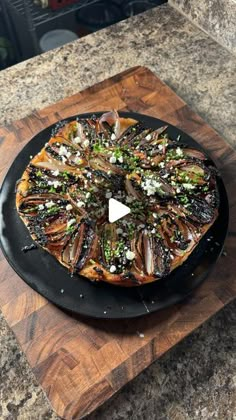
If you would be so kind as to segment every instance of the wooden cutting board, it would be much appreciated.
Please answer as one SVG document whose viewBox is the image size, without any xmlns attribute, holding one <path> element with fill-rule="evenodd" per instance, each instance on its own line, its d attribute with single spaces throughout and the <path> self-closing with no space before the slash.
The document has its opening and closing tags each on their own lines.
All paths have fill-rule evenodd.
<svg viewBox="0 0 236 420">
<path fill-rule="evenodd" d="M 117 321 L 83 319 L 79 317 L 70 317 L 27 286 L 14 272 L 1 254 L 0 259 L 0 307 L 9 325 L 14 332 L 36 376 L 46 393 L 55 411 L 64 419 L 79 419 L 98 407 L 155 360 L 236 297 L 236 281 L 235 277 L 236 259 L 235 247 L 236 225 L 236 153 L 221 137 L 185 104 L 176 94 L 148 69 L 143 67 L 136 67 L 81 92 L 45 109 L 0 129 L 0 166 L 2 179 L 17 154 L 33 135 L 56 121 L 78 113 L 114 109 L 135 111 L 163 119 L 187 132 L 210 152 L 221 172 L 228 191 L 231 212 L 229 232 L 226 244 L 227 256 L 219 259 L 214 270 L 205 283 L 184 303 L 137 320 Z M 145 335 L 140 338 L 138 331 Z"/>
</svg>

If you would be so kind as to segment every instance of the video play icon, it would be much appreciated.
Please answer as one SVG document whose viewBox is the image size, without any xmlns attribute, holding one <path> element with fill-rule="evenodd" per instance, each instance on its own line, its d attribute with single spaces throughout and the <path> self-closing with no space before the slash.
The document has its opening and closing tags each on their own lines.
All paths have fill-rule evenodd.
<svg viewBox="0 0 236 420">
<path fill-rule="evenodd" d="M 112 223 L 113 223 L 130 213 L 130 208 L 118 201 L 112 198 L 110 198 L 109 201 L 109 222 Z"/>
</svg>

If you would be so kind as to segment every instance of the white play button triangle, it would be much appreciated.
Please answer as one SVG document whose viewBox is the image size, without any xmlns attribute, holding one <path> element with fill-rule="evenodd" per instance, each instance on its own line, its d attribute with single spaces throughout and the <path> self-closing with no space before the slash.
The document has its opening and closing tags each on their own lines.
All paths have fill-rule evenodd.
<svg viewBox="0 0 236 420">
<path fill-rule="evenodd" d="M 116 200 L 112 198 L 110 198 L 109 201 L 109 222 L 111 223 L 115 222 L 125 216 L 130 213 L 130 208 Z"/>
</svg>

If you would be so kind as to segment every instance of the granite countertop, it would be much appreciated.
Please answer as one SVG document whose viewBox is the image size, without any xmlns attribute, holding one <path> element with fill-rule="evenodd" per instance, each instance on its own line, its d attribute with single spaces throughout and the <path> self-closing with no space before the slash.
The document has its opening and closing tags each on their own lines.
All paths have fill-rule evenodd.
<svg viewBox="0 0 236 420">
<path fill-rule="evenodd" d="M 132 18 L 58 49 L 32 59 L 0 72 L 1 96 L 1 106 L 0 123 L 9 123 L 47 105 L 76 92 L 132 66 L 145 65 L 157 74 L 234 147 L 236 147 L 235 133 L 236 129 L 235 113 L 236 109 L 236 62 L 234 57 L 222 47 L 169 6 L 165 5 Z M 236 362 L 234 349 L 236 344 L 236 302 L 233 302 L 156 362 L 95 413 L 89 419 L 151 419 L 155 420 L 216 419 L 235 420 L 236 404 Z M 41 389 L 38 385 L 14 337 L 1 316 L 0 319 L 0 419 L 27 419 L 57 419 Z"/>
<path fill-rule="evenodd" d="M 171 5 L 186 16 L 195 24 L 201 28 L 217 41 L 219 43 L 225 47 L 234 54 L 236 54 L 236 32 L 235 28 L 236 10 L 236 0 L 200 0 L 196 1 L 182 0 L 168 0 Z"/>
</svg>

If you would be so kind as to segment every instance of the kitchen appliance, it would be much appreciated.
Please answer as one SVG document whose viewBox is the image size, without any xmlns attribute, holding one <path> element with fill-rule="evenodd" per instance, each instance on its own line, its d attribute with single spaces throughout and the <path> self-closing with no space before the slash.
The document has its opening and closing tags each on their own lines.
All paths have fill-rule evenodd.
<svg viewBox="0 0 236 420">
<path fill-rule="evenodd" d="M 122 19 L 122 12 L 120 6 L 112 0 L 110 1 L 99 1 L 94 4 L 89 5 L 85 8 L 78 10 L 76 14 L 77 20 L 78 23 L 88 28 L 92 31 L 98 30 L 113 24 L 117 22 Z"/>
<path fill-rule="evenodd" d="M 144 12 L 149 9 L 165 3 L 165 0 L 130 0 L 128 1 L 124 0 L 121 6 L 125 17 L 128 17 Z"/>
</svg>

